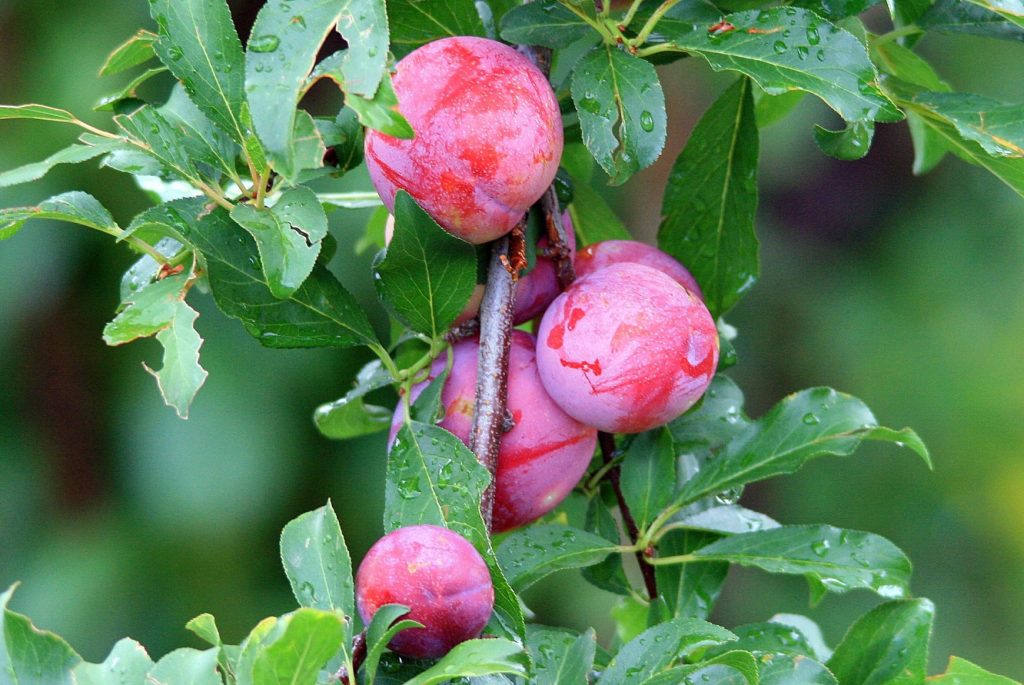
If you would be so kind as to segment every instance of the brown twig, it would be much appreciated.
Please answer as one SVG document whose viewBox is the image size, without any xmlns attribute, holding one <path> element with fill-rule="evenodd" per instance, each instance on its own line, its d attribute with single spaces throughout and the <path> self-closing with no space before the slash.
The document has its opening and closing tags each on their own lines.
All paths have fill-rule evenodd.
<svg viewBox="0 0 1024 685">
<path fill-rule="evenodd" d="M 493 477 L 482 498 L 481 511 L 488 530 L 490 530 L 493 514 L 495 476 L 501 439 L 504 433 L 508 380 L 508 360 L 510 351 L 516 279 L 523 263 L 524 222 L 520 221 L 510 234 L 496 241 L 493 245 L 484 293 L 480 307 L 480 340 L 474 414 L 469 446 Z"/>
<path fill-rule="evenodd" d="M 608 478 L 616 497 L 622 519 L 625 525 L 631 542 L 636 544 L 640 536 L 640 531 L 623 495 L 620 482 L 620 468 L 616 465 L 608 470 Z M 637 550 L 636 555 L 647 592 L 652 601 L 658 597 L 655 569 L 645 559 L 648 550 Z M 602 459 L 605 464 L 610 464 L 616 456 L 616 446 L 614 434 L 603 432 L 599 432 L 598 436 Z"/>
<path fill-rule="evenodd" d="M 550 258 L 555 262 L 557 278 L 561 289 L 566 289 L 575 279 L 575 272 L 566 230 L 563 224 L 561 211 L 554 184 L 552 184 L 542 197 L 541 202 L 548 237 Z"/>
</svg>

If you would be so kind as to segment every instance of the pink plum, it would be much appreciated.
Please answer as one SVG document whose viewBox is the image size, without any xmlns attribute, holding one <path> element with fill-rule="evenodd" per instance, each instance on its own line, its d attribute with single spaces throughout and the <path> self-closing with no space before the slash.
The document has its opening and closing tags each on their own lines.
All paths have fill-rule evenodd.
<svg viewBox="0 0 1024 685">
<path fill-rule="evenodd" d="M 618 263 L 636 263 L 645 265 L 663 272 L 702 299 L 703 295 L 697 281 L 684 266 L 671 256 L 657 248 L 638 241 L 626 240 L 608 240 L 586 246 L 577 256 L 574 264 L 577 277 L 582 278 L 599 269 Z"/>
<path fill-rule="evenodd" d="M 489 570 L 479 552 L 465 539 L 449 529 L 432 525 L 418 525 L 396 529 L 376 542 L 363 559 L 355 579 L 358 611 L 364 623 L 368 625 L 379 608 L 387 604 L 401 604 L 410 608 L 407 618 L 420 622 L 425 627 L 404 630 L 392 639 L 388 647 L 402 655 L 417 658 L 439 658 L 463 641 L 477 637 L 488 622 L 493 609 L 494 592 Z"/>
<path fill-rule="evenodd" d="M 488 242 L 510 231 L 532 204 L 538 200 L 555 176 L 564 144 L 558 102 L 545 76 L 527 58 L 503 43 L 476 37 L 454 37 L 433 41 L 413 51 L 399 62 L 393 80 L 400 110 L 415 131 L 414 139 L 400 139 L 369 129 L 365 138 L 365 157 L 370 176 L 385 205 L 393 210 L 397 189 L 405 189 L 446 230 L 472 243 Z"/>
<path fill-rule="evenodd" d="M 709 384 L 717 366 L 719 347 L 715 322 L 699 297 L 660 271 L 637 263 L 620 263 L 596 271 L 576 281 L 553 302 L 543 317 L 538 334 L 537 366 L 543 385 L 557 405 L 575 419 L 606 432 L 637 433 L 661 425 L 679 416 L 702 396 Z"/>
<path fill-rule="evenodd" d="M 580 423 L 562 411 L 548 395 L 539 379 L 535 358 L 536 340 L 526 332 L 515 330 L 512 336 L 509 368 L 508 409 L 515 423 L 515 427 L 502 437 L 497 468 L 493 530 L 499 532 L 521 526 L 549 512 L 565 498 L 585 472 L 593 454 L 597 437 L 594 429 Z M 441 395 L 445 413 L 440 425 L 468 445 L 474 409 L 479 342 L 468 338 L 453 345 L 453 364 Z M 401 424 L 402 414 L 400 405 L 394 415 L 390 440 L 394 439 Z M 442 372 L 447 361 L 443 357 L 436 360 L 431 370 L 431 379 Z M 410 399 L 414 401 L 428 382 L 414 386 Z"/>
</svg>

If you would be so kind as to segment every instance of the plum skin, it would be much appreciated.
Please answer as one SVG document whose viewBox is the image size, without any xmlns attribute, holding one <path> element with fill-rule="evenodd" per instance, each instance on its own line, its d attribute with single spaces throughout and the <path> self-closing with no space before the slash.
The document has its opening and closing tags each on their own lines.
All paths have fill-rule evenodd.
<svg viewBox="0 0 1024 685">
<path fill-rule="evenodd" d="M 564 144 L 558 101 L 546 78 L 526 57 L 498 41 L 474 37 L 450 37 L 422 45 L 398 62 L 393 80 L 400 110 L 414 130 L 414 139 L 399 139 L 368 129 L 364 143 L 366 163 L 373 183 L 386 206 L 393 211 L 396 191 L 403 188 L 447 231 L 477 245 L 495 239 L 510 231 L 530 206 L 539 199 L 555 176 Z"/>
<path fill-rule="evenodd" d="M 657 248 L 638 241 L 628 240 L 607 240 L 589 245 L 579 252 L 575 259 L 574 265 L 577 277 L 582 278 L 599 269 L 618 263 L 637 263 L 657 269 L 669 276 L 703 300 L 703 294 L 696 280 L 688 270 L 674 258 Z"/>
<path fill-rule="evenodd" d="M 512 333 L 510 353 L 507 408 L 516 425 L 502 437 L 498 459 L 493 517 L 493 532 L 501 532 L 524 525 L 547 513 L 564 499 L 581 478 L 590 462 L 597 440 L 596 430 L 569 417 L 548 395 L 538 376 L 535 356 L 536 340 L 526 332 L 516 330 Z M 474 408 L 479 344 L 476 339 L 465 339 L 453 345 L 453 365 L 440 397 L 445 411 L 440 425 L 468 445 Z M 399 404 L 393 419 L 390 440 L 394 440 L 402 421 L 402 408 Z M 432 366 L 430 379 L 440 374 L 447 362 L 442 356 Z M 413 402 L 429 381 L 413 386 L 411 398 Z"/>
<path fill-rule="evenodd" d="M 379 607 L 388 604 L 401 604 L 411 608 L 407 618 L 420 622 L 424 627 L 405 630 L 393 638 L 388 647 L 402 655 L 417 658 L 439 658 L 463 641 L 477 637 L 489 621 L 493 609 L 494 592 L 489 570 L 479 552 L 465 539 L 449 529 L 432 525 L 418 525 L 395 529 L 376 542 L 363 559 L 355 578 L 358 612 L 367 626 Z"/>
<path fill-rule="evenodd" d="M 545 313 L 538 331 L 537 367 L 543 384 L 551 397 L 567 414 L 588 425 L 610 433 L 637 433 L 662 425 L 682 414 L 700 398 L 711 382 L 718 360 L 719 345 L 715 321 L 697 296 L 660 271 L 637 263 L 621 263 L 602 268 L 578 280 L 556 299 Z"/>
</svg>

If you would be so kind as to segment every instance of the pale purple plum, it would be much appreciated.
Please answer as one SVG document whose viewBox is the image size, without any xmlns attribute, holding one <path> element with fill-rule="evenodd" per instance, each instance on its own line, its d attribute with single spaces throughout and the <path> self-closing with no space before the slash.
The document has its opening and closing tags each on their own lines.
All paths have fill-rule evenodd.
<svg viewBox="0 0 1024 685">
<path fill-rule="evenodd" d="M 365 157 L 370 176 L 385 205 L 393 210 L 397 189 L 404 189 L 446 230 L 472 243 L 485 243 L 509 232 L 554 180 L 564 143 L 558 100 L 544 75 L 528 59 L 510 47 L 496 41 L 474 37 L 451 37 L 427 43 L 398 62 L 393 80 L 400 110 L 415 131 L 413 139 L 400 139 L 369 129 L 365 138 Z"/>
<path fill-rule="evenodd" d="M 703 294 L 696 280 L 682 264 L 666 253 L 657 248 L 638 241 L 626 240 L 608 240 L 589 245 L 579 252 L 574 263 L 577 277 L 582 278 L 599 269 L 618 263 L 636 263 L 645 265 L 661 271 L 688 289 L 703 300 Z"/>
<path fill-rule="evenodd" d="M 602 268 L 576 281 L 555 300 L 544 315 L 538 333 L 537 364 L 542 383 L 556 404 L 575 419 L 606 432 L 633 433 L 645 431 L 674 419 L 694 404 L 705 393 L 717 366 L 719 347 L 715 322 L 699 297 L 660 271 L 640 264 L 622 263 Z"/>
<path fill-rule="evenodd" d="M 355 579 L 358 611 L 364 623 L 368 625 L 379 608 L 387 604 L 401 604 L 410 608 L 407 618 L 420 622 L 424 627 L 404 630 L 391 640 L 389 647 L 400 655 L 417 658 L 439 658 L 460 643 L 478 636 L 489 621 L 493 609 L 494 591 L 488 567 L 479 553 L 467 540 L 449 529 L 432 525 L 417 525 L 397 529 L 378 540 L 364 557 Z"/>
<path fill-rule="evenodd" d="M 502 437 L 497 466 L 493 530 L 499 532 L 521 526 L 547 513 L 564 499 L 584 474 L 593 454 L 596 443 L 596 430 L 575 420 L 560 409 L 544 390 L 537 372 L 535 357 L 536 340 L 526 332 L 515 330 L 512 334 L 507 407 L 515 423 L 514 427 Z M 468 445 L 474 408 L 479 344 L 476 339 L 466 339 L 453 345 L 453 364 L 441 395 L 445 415 L 439 425 L 455 435 Z M 402 422 L 402 409 L 400 404 L 393 418 L 390 440 L 394 440 Z M 431 379 L 441 373 L 446 363 L 444 355 L 432 365 Z M 426 381 L 413 387 L 410 399 L 414 401 L 426 386 Z"/>
</svg>

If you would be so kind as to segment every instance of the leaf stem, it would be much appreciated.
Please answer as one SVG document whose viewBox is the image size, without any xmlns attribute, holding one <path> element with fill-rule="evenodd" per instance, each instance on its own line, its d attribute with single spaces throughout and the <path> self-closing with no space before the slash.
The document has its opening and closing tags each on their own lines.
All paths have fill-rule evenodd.
<svg viewBox="0 0 1024 685">
<path fill-rule="evenodd" d="M 633 0 L 629 9 L 624 17 L 618 26 L 619 30 L 622 31 L 626 29 L 632 21 L 642 3 L 642 0 Z"/>
<path fill-rule="evenodd" d="M 679 0 L 664 0 L 661 5 L 657 8 L 641 29 L 637 36 L 628 43 L 633 47 L 636 48 L 643 45 L 661 18 L 679 2 Z"/>
<path fill-rule="evenodd" d="M 575 14 L 582 20 L 596 30 L 604 38 L 605 42 L 614 45 L 618 42 L 607 26 L 603 22 L 594 20 L 584 12 L 570 2 L 560 0 L 561 4 Z"/>
<path fill-rule="evenodd" d="M 154 259 L 158 264 L 165 265 L 169 263 L 168 259 L 152 246 L 134 235 L 130 235 L 122 239 L 126 242 L 130 244 Z"/>
<path fill-rule="evenodd" d="M 635 54 L 638 57 L 644 57 L 665 52 L 684 52 L 674 45 L 670 43 L 665 43 L 663 44 L 655 45 L 637 50 Z"/>
<path fill-rule="evenodd" d="M 268 170 L 265 174 L 261 174 L 255 177 L 256 190 L 255 203 L 256 208 L 263 208 L 266 195 L 270 171 Z"/>
<path fill-rule="evenodd" d="M 699 560 L 692 554 L 685 554 L 676 556 L 662 557 L 645 557 L 646 566 L 653 571 L 653 566 L 665 565 L 682 564 L 690 563 Z"/>
<path fill-rule="evenodd" d="M 401 381 L 401 373 L 388 351 L 379 343 L 375 342 L 368 346 L 379 358 L 392 377 L 396 382 Z"/>
<path fill-rule="evenodd" d="M 909 24 L 895 29 L 884 34 L 873 37 L 870 41 L 876 45 L 882 45 L 900 38 L 923 33 L 923 29 L 913 24 Z"/>
</svg>

